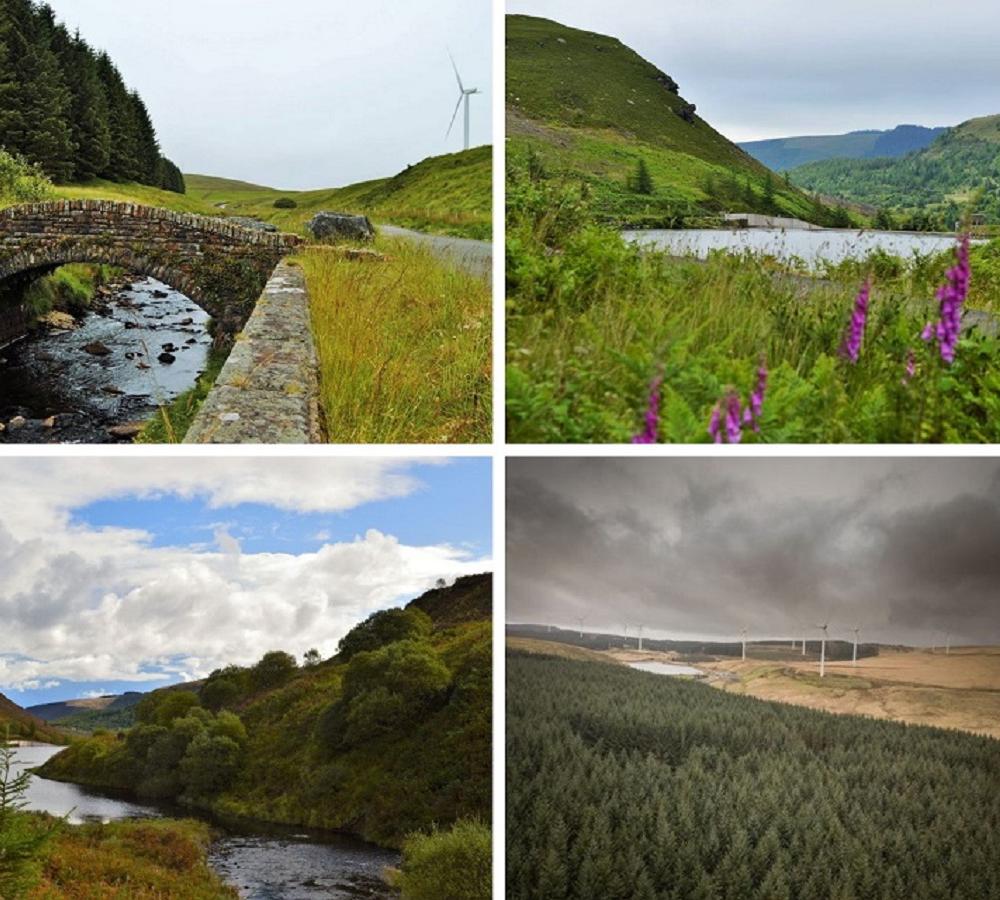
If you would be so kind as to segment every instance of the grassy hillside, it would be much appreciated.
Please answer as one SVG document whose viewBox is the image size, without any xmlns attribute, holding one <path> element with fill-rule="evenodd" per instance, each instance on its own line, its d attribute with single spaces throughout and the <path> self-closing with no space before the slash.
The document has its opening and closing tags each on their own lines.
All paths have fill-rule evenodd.
<svg viewBox="0 0 1000 900">
<path fill-rule="evenodd" d="M 936 138 L 945 132 L 945 128 L 930 128 L 912 125 L 901 125 L 891 130 L 865 130 L 836 135 L 799 136 L 746 142 L 741 142 L 739 146 L 772 170 L 782 172 L 812 162 L 836 158 L 854 158 L 899 157 L 926 147 Z"/>
<path fill-rule="evenodd" d="M 105 732 L 72 746 L 42 767 L 47 777 L 178 801 L 222 815 L 352 832 L 385 845 L 399 846 L 407 834 L 476 817 L 488 822 L 491 802 L 491 644 L 489 576 L 481 576 L 412 603 L 407 609 L 376 614 L 344 637 L 337 658 L 298 667 L 287 654 L 270 653 L 252 668 L 229 667 L 215 673 L 195 691 L 154 691 L 137 709 L 139 724 L 123 737 Z"/>
<path fill-rule="evenodd" d="M 29 711 L 45 721 L 75 732 L 91 733 L 100 729 L 116 730 L 131 727 L 135 722 L 135 707 L 142 698 L 142 694 L 137 692 L 129 692 L 122 695 L 83 699 L 47 704 L 37 707 L 32 707 Z"/>
<path fill-rule="evenodd" d="M 905 226 L 951 229 L 965 212 L 980 212 L 991 224 L 1000 224 L 1000 114 L 971 120 L 947 131 L 926 148 L 900 159 L 828 160 L 798 167 L 791 172 L 793 182 L 807 189 L 893 210 Z"/>
<path fill-rule="evenodd" d="M 432 232 L 484 239 L 491 237 L 492 183 L 492 147 L 484 146 L 457 153 L 426 159 L 395 176 L 340 188 L 309 191 L 287 191 L 202 175 L 185 175 L 189 197 L 219 213 L 219 204 L 225 204 L 224 214 L 254 216 L 275 224 L 285 230 L 302 232 L 305 224 L 317 211 L 326 210 L 366 214 L 374 220 Z M 280 198 L 295 200 L 295 209 L 275 209 L 274 202 Z"/>
<path fill-rule="evenodd" d="M 584 182 L 588 190 L 590 203 L 597 217 L 619 224 L 661 224 L 725 210 L 754 211 L 813 219 L 825 215 L 800 191 L 788 185 L 698 117 L 671 77 L 614 38 L 570 28 L 548 20 L 525 16 L 508 16 L 506 33 L 508 141 L 513 177 L 523 168 Z M 652 192 L 642 193 L 630 184 L 642 159 L 652 177 Z"/>
<path fill-rule="evenodd" d="M 201 175 L 186 175 L 187 194 L 179 194 L 140 184 L 115 182 L 97 179 L 81 183 L 57 185 L 53 190 L 45 189 L 52 197 L 64 199 L 100 199 L 143 204 L 209 216 L 250 216 L 272 223 L 284 230 L 306 234 L 305 223 L 321 210 L 366 214 L 377 223 L 388 223 L 435 233 L 490 240 L 492 231 L 492 147 L 484 146 L 457 153 L 428 158 L 391 177 L 338 188 L 303 191 L 280 190 L 231 179 Z M 36 198 L 5 191 L 0 177 L 0 207 Z M 297 205 L 292 209 L 278 209 L 273 203 L 280 198 L 292 199 Z"/>
<path fill-rule="evenodd" d="M 50 726 L 41 719 L 31 714 L 0 693 L 0 737 L 8 733 L 11 740 L 23 739 L 58 744 L 66 743 L 67 739 L 64 733 L 58 729 Z"/>
<path fill-rule="evenodd" d="M 513 900 L 544 897 L 584 900 L 599 896 L 638 900 L 790 900 L 794 898 L 948 898 L 967 900 L 1000 895 L 1000 808 L 996 790 L 1000 742 L 961 733 L 850 716 L 835 716 L 794 706 L 729 695 L 702 684 L 616 666 L 510 654 L 507 665 L 507 896 Z"/>
</svg>

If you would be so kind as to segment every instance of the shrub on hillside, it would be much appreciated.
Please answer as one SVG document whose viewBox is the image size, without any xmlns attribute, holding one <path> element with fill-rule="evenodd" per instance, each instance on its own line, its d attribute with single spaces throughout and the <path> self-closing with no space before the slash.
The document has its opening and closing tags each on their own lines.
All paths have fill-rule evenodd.
<svg viewBox="0 0 1000 900">
<path fill-rule="evenodd" d="M 272 689 L 285 683 L 298 668 L 298 663 L 294 656 L 283 651 L 269 651 L 261 659 L 250 671 L 250 681 L 253 688 L 258 691 Z"/>
<path fill-rule="evenodd" d="M 464 820 L 457 823 L 449 830 L 413 835 L 404 844 L 402 869 L 398 881 L 404 900 L 487 900 L 491 896 L 492 842 L 490 828 L 476 820 Z"/>
<path fill-rule="evenodd" d="M 25 203 L 43 201 L 52 195 L 52 183 L 39 168 L 26 162 L 22 157 L 13 155 L 0 147 L 0 205 L 7 203 Z"/>
<path fill-rule="evenodd" d="M 296 201 L 290 198 L 281 197 L 275 200 L 273 206 L 277 209 L 292 209 L 297 208 L 298 205 Z"/>
<path fill-rule="evenodd" d="M 363 651 L 372 651 L 391 643 L 409 639 L 418 639 L 431 633 L 433 624 L 429 616 L 418 609 L 402 609 L 396 608 L 376 612 L 351 630 L 339 641 L 338 654 L 343 660 L 348 660 Z"/>
</svg>

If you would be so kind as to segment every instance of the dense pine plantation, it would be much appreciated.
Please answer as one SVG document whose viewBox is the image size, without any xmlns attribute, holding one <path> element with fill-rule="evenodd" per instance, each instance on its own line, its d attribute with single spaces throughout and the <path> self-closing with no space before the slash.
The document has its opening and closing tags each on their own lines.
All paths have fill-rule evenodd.
<svg viewBox="0 0 1000 900">
<path fill-rule="evenodd" d="M 79 34 L 71 35 L 46 3 L 39 5 L 29 0 L 0 0 L 0 148 L 24 158 L 58 182 L 78 182 L 97 178 L 146 184 L 184 194 L 184 178 L 176 165 L 161 156 L 152 120 L 140 95 L 126 86 L 121 74 L 107 54 L 93 50 Z"/>
<path fill-rule="evenodd" d="M 909 900 L 1000 897 L 1000 742 L 954 732 L 826 713 L 728 695 L 705 685 L 610 665 L 509 654 L 507 668 L 507 889 L 509 898 L 639 900 L 817 900 Z"/>
</svg>

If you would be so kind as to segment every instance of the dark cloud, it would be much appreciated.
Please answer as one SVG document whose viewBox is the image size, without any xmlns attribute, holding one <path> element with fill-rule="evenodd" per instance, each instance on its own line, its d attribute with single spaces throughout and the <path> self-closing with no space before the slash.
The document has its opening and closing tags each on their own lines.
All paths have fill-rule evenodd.
<svg viewBox="0 0 1000 900">
<path fill-rule="evenodd" d="M 959 9 L 949 4 L 903 0 L 842 0 L 836 3 L 805 3 L 800 0 L 714 0 L 710 4 L 677 0 L 633 0 L 625 4 L 598 3 L 594 0 L 509 0 L 508 11 L 550 17 L 565 24 L 616 36 L 677 79 L 682 93 L 710 123 L 734 140 L 809 134 L 837 133 L 866 128 L 888 128 L 898 124 L 953 125 L 972 117 L 1000 113 L 996 84 L 1000 81 L 1000 22 L 994 0 L 969 0 Z"/>
<path fill-rule="evenodd" d="M 508 620 L 572 625 L 585 616 L 588 628 L 619 629 L 626 620 L 666 636 L 727 636 L 746 626 L 761 637 L 785 637 L 827 618 L 841 631 L 862 623 L 868 637 L 886 642 L 927 642 L 931 631 L 948 631 L 968 641 L 1000 641 L 1000 494 L 997 477 L 1000 466 L 995 460 L 739 459 L 511 459 L 508 464 L 507 557 Z"/>
</svg>

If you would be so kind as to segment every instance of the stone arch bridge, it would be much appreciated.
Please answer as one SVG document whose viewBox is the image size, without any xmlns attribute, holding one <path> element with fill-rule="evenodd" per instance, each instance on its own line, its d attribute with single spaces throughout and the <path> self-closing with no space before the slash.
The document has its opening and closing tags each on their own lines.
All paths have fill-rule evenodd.
<svg viewBox="0 0 1000 900">
<path fill-rule="evenodd" d="M 244 326 L 276 265 L 303 241 L 298 237 L 242 227 L 212 218 L 127 203 L 95 200 L 69 200 L 22 205 L 0 210 L 0 296 L 4 287 L 16 289 L 66 263 L 103 263 L 118 266 L 131 273 L 154 277 L 188 296 L 211 316 L 213 334 L 218 343 L 229 343 Z"/>
</svg>

